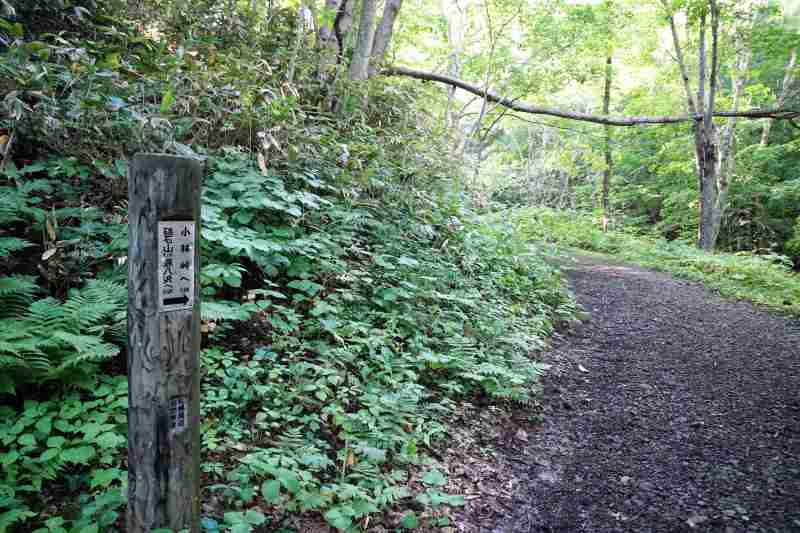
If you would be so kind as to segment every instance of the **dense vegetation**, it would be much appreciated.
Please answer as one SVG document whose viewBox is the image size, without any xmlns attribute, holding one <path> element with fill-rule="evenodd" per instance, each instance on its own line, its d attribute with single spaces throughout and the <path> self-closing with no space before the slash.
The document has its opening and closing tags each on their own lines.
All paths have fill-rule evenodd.
<svg viewBox="0 0 800 533">
<path fill-rule="evenodd" d="M 460 494 L 449 493 L 437 450 L 446 445 L 450 418 L 465 403 L 493 404 L 505 409 L 534 405 L 537 379 L 547 365 L 538 356 L 553 328 L 579 314 L 556 268 L 546 262 L 547 241 L 609 253 L 707 281 L 725 293 L 798 312 L 798 281 L 788 268 L 800 260 L 800 186 L 795 115 L 739 120 L 738 129 L 718 127 L 736 141 L 717 247 L 741 255 L 712 255 L 691 249 L 700 225 L 693 120 L 621 130 L 521 111 L 439 85 L 380 75 L 380 66 L 394 61 L 480 82 L 478 96 L 494 92 L 601 118 L 612 113 L 682 115 L 681 80 L 664 44 L 666 20 L 679 20 L 695 49 L 707 2 L 452 1 L 385 1 L 381 24 L 375 24 L 376 0 L 277 1 L 93 0 L 0 0 L 0 88 L 0 482 L 0 531 L 86 532 L 124 529 L 127 475 L 126 452 L 127 161 L 134 152 L 161 152 L 207 159 L 202 218 L 203 369 L 202 412 L 203 528 L 208 531 L 311 530 L 321 522 L 342 530 L 443 527 L 450 524 L 446 508 L 464 503 Z M 760 108 L 790 108 L 796 100 L 793 60 L 799 42 L 787 7 L 753 0 L 742 15 L 731 1 L 709 11 L 722 27 L 720 110 L 731 109 L 737 98 Z M 738 95 L 735 80 L 746 70 L 750 85 Z M 601 231 L 601 214 L 617 232 Z M 745 48 L 753 59 L 746 66 L 739 61 Z"/>
<path fill-rule="evenodd" d="M 776 254 L 726 253 L 708 254 L 685 242 L 668 240 L 657 235 L 644 236 L 635 231 L 602 231 L 593 215 L 571 213 L 544 208 L 515 210 L 511 216 L 516 230 L 521 237 L 556 244 L 556 256 L 562 260 L 578 250 L 610 255 L 629 262 L 674 274 L 680 277 L 702 282 L 725 296 L 752 301 L 788 314 L 800 315 L 800 279 L 793 271 L 787 257 Z"/>
<path fill-rule="evenodd" d="M 457 505 L 464 499 L 441 490 L 446 480 L 430 453 L 447 438 L 447 419 L 460 401 L 528 402 L 543 365 L 532 358 L 556 323 L 573 317 L 574 308 L 556 273 L 506 224 L 483 225 L 459 191 L 457 177 L 437 151 L 435 123 L 415 118 L 411 108 L 422 95 L 416 87 L 376 82 L 364 87 L 342 84 L 342 112 L 328 112 L 304 62 L 297 62 L 303 84 L 282 83 L 294 31 L 292 11 L 275 11 L 266 33 L 243 18 L 236 32 L 205 24 L 216 12 L 198 10 L 197 33 L 178 44 L 141 35 L 131 13 L 77 6 L 50 12 L 45 2 L 2 23 L 9 40 L 3 63 L 7 117 L 5 142 L 14 148 L 4 162 L 0 206 L 0 410 L 0 531 L 99 531 L 121 527 L 126 493 L 125 256 L 127 248 L 125 184 L 126 157 L 137 150 L 154 150 L 208 157 L 210 168 L 203 190 L 203 510 L 204 529 L 239 531 L 295 524 L 297 514 L 319 515 L 338 529 L 381 524 L 383 511 L 412 508 L 401 516 L 404 525 L 448 523 L 433 511 L 442 505 Z"/>
</svg>

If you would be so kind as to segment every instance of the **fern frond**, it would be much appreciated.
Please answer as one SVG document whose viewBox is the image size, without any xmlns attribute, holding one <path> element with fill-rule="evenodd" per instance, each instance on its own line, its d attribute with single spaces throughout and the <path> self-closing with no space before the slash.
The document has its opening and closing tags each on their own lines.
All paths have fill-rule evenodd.
<svg viewBox="0 0 800 533">
<path fill-rule="evenodd" d="M 33 277 L 29 276 L 12 276 L 10 277 L 0 277 L 0 318 L 4 318 L 21 317 L 27 310 L 28 306 L 32 300 L 37 288 Z"/>
<path fill-rule="evenodd" d="M 27 327 L 47 335 L 55 331 L 72 329 L 65 315 L 60 301 L 52 297 L 48 297 L 34 302 L 29 306 L 28 311 L 23 319 L 24 327 Z"/>
<path fill-rule="evenodd" d="M 127 289 L 119 284 L 104 280 L 93 280 L 88 282 L 86 287 L 80 290 L 76 289 L 70 291 L 69 298 L 63 305 L 64 313 L 80 331 L 84 330 L 98 324 L 111 321 L 112 317 L 125 307 L 127 299 Z"/>
<path fill-rule="evenodd" d="M 16 294 L 32 294 L 37 288 L 34 276 L 11 276 L 9 277 L 0 277 L 0 298 L 2 298 Z"/>
<path fill-rule="evenodd" d="M 33 243 L 16 237 L 0 237 L 0 258 L 5 257 L 13 253 L 34 245 Z"/>
<path fill-rule="evenodd" d="M 37 369 L 46 369 L 50 366 L 48 357 L 42 352 L 40 340 L 31 334 L 30 330 L 20 326 L 19 320 L 0 320 L 0 371 L 5 372 L 24 369 L 32 370 Z"/>
<path fill-rule="evenodd" d="M 105 360 L 119 353 L 119 347 L 109 342 L 109 338 L 124 340 L 126 326 L 125 313 L 127 291 L 123 285 L 107 281 L 92 281 L 84 288 L 71 291 L 65 303 L 53 298 L 46 298 L 18 307 L 14 320 L 7 318 L 0 321 L 0 369 L 7 369 L 23 380 L 35 378 L 53 378 L 69 370 L 73 373 L 77 372 L 76 380 L 89 368 L 87 364 Z M 34 289 L 33 280 L 3 278 L 4 295 L 27 295 Z"/>
<path fill-rule="evenodd" d="M 97 362 L 114 356 L 119 353 L 119 349 L 113 345 L 103 341 L 97 336 L 74 334 L 63 331 L 58 331 L 53 334 L 53 338 L 63 342 L 74 350 L 65 356 L 58 367 L 58 371 L 77 366 L 85 362 Z"/>
</svg>

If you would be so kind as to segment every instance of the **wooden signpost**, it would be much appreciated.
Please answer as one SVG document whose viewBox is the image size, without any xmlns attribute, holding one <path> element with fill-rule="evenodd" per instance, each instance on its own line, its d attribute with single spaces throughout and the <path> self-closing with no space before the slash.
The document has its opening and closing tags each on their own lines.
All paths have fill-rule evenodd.
<svg viewBox="0 0 800 533">
<path fill-rule="evenodd" d="M 202 160 L 154 154 L 138 154 L 132 160 L 129 171 L 128 336 L 129 423 L 128 452 L 129 482 L 127 520 L 127 533 L 149 533 L 156 529 L 199 532 L 199 451 L 199 398 L 200 300 L 199 296 L 200 190 L 205 167 Z"/>
</svg>

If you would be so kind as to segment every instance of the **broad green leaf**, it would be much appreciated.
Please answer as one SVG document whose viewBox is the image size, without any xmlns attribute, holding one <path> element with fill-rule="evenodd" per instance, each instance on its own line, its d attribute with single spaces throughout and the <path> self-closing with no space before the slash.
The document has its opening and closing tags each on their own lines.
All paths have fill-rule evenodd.
<svg viewBox="0 0 800 533">
<path fill-rule="evenodd" d="M 106 487 L 116 480 L 120 479 L 122 476 L 122 470 L 115 468 L 111 468 L 107 469 L 98 469 L 93 471 L 90 483 L 90 488 L 102 487 Z"/>
<path fill-rule="evenodd" d="M 18 438 L 18 443 L 23 446 L 34 446 L 36 443 L 35 435 L 28 433 L 24 434 Z"/>
<path fill-rule="evenodd" d="M 280 489 L 281 483 L 277 480 L 270 480 L 263 483 L 261 487 L 263 497 L 268 503 L 275 504 L 279 500 L 280 496 Z"/>
<path fill-rule="evenodd" d="M 283 486 L 291 493 L 297 493 L 299 490 L 299 482 L 295 474 L 290 471 L 283 469 L 281 469 L 278 474 L 278 478 Z"/>
<path fill-rule="evenodd" d="M 47 442 L 47 446 L 53 448 L 61 448 L 66 441 L 67 440 L 63 437 L 59 436 L 56 436 L 48 438 Z"/>
<path fill-rule="evenodd" d="M 13 450 L 9 452 L 1 455 L 0 456 L 0 465 L 8 465 L 14 463 L 20 456 L 19 452 Z"/>
<path fill-rule="evenodd" d="M 251 510 L 246 511 L 245 516 L 245 520 L 249 523 L 257 526 L 264 523 L 268 520 L 263 513 L 256 511 L 251 509 Z"/>
<path fill-rule="evenodd" d="M 87 464 L 90 459 L 95 455 L 95 451 L 93 447 L 89 446 L 80 446 L 63 450 L 63 459 L 67 462 L 78 464 Z"/>
<path fill-rule="evenodd" d="M 345 530 L 352 526 L 352 520 L 350 514 L 343 514 L 343 508 L 346 509 L 346 505 L 341 507 L 333 508 L 329 510 L 323 515 L 325 519 L 329 524 L 338 529 Z"/>
<path fill-rule="evenodd" d="M 36 429 L 47 436 L 51 432 L 52 426 L 52 418 L 46 417 L 38 420 L 35 425 Z"/>
<path fill-rule="evenodd" d="M 39 456 L 39 460 L 43 462 L 49 461 L 57 457 L 61 454 L 61 450 L 58 448 L 49 448 Z"/>
<path fill-rule="evenodd" d="M 408 511 L 403 517 L 401 521 L 401 526 L 406 529 L 413 529 L 419 527 L 419 520 L 417 516 L 413 511 Z"/>
<path fill-rule="evenodd" d="M 442 486 L 446 483 L 446 479 L 444 475 L 437 469 L 433 469 L 424 474 L 422 478 L 423 483 L 434 486 Z"/>
</svg>

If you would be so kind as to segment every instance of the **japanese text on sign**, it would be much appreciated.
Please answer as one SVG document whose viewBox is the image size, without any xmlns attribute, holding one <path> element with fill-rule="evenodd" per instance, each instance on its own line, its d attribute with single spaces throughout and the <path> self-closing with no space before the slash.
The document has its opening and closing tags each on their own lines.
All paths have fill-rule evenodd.
<svg viewBox="0 0 800 533">
<path fill-rule="evenodd" d="M 158 224 L 159 268 L 159 309 L 163 312 L 191 308 L 194 303 L 194 278 L 195 234 L 196 226 L 194 221 L 163 221 Z"/>
</svg>

